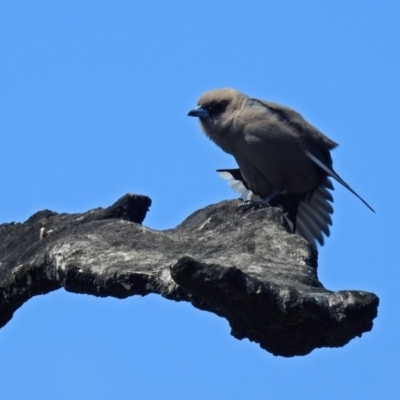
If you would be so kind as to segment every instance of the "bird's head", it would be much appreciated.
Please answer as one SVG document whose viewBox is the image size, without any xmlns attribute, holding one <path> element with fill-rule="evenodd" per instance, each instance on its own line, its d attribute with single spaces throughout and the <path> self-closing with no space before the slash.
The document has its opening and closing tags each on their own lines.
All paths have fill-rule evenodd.
<svg viewBox="0 0 400 400">
<path fill-rule="evenodd" d="M 248 96 L 245 95 L 233 89 L 216 89 L 203 94 L 198 101 L 198 106 L 189 112 L 187 116 L 198 117 L 202 128 L 211 139 L 218 141 L 217 137 L 225 131 L 230 126 L 237 111 L 239 111 Z"/>
<path fill-rule="evenodd" d="M 244 95 L 237 91 L 233 89 L 218 89 L 210 91 L 203 94 L 198 100 L 197 107 L 189 112 L 187 116 L 199 117 L 201 120 L 209 118 L 215 119 L 219 117 L 229 109 L 236 107 L 238 102 Z"/>
</svg>

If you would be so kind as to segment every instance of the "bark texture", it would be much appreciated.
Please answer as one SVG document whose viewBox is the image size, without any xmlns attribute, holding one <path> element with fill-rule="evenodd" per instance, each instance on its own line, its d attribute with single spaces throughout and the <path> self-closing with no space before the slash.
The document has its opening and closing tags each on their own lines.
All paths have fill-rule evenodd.
<svg viewBox="0 0 400 400">
<path fill-rule="evenodd" d="M 379 301 L 375 294 L 357 290 L 329 291 L 319 282 L 317 274 L 317 254 L 300 236 L 289 234 L 279 209 L 269 208 L 237 213 L 238 201 L 227 201 L 209 206 L 194 213 L 173 230 L 157 231 L 141 225 L 151 204 L 149 197 L 128 194 L 106 209 L 94 209 L 82 214 L 60 214 L 47 210 L 36 213 L 25 222 L 0 225 L 0 328 L 9 322 L 17 309 L 33 296 L 47 293 L 62 287 L 71 292 L 91 294 L 100 297 L 111 296 L 119 298 L 157 293 L 170 300 L 191 302 L 195 307 L 212 312 L 227 319 L 231 327 L 231 334 L 238 339 L 247 338 L 273 354 L 287 357 L 306 354 L 319 347 L 340 347 L 372 328 Z"/>
</svg>

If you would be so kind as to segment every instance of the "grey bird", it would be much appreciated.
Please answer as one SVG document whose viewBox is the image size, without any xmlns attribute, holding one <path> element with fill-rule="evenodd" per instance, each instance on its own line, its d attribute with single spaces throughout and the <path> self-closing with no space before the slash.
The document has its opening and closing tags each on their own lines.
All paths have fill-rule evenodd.
<svg viewBox="0 0 400 400">
<path fill-rule="evenodd" d="M 207 136 L 226 152 L 234 156 L 239 168 L 219 170 L 221 176 L 230 180 L 231 187 L 241 194 L 242 198 L 249 202 L 281 208 L 292 232 L 299 234 L 315 247 L 317 242 L 324 244 L 324 234 L 329 237 L 330 231 L 333 198 L 329 190 L 333 190 L 333 186 L 329 178 L 333 178 L 354 194 L 371 210 L 375 212 L 333 169 L 330 151 L 338 145 L 305 120 L 299 113 L 288 107 L 267 101 L 252 98 L 233 89 L 218 89 L 204 93 L 199 99 L 197 108 L 190 111 L 187 115 L 199 118 L 201 127 Z"/>
</svg>

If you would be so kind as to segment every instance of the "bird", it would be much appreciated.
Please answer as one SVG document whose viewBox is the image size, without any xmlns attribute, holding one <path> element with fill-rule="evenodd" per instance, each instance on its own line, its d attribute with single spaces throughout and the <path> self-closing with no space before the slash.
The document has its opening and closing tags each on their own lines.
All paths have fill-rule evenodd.
<svg viewBox="0 0 400 400">
<path fill-rule="evenodd" d="M 197 107 L 189 111 L 188 116 L 199 118 L 201 128 L 208 137 L 224 151 L 233 156 L 239 168 L 217 170 L 223 178 L 228 179 L 232 188 L 240 194 L 246 205 L 260 207 L 265 206 L 280 207 L 292 233 L 296 233 L 302 236 L 315 248 L 324 244 L 324 236 L 329 237 L 332 223 L 333 203 L 331 178 L 337 181 L 362 201 L 371 211 L 375 212 L 373 208 L 346 183 L 333 169 L 331 152 L 338 144 L 326 136 L 302 117 L 300 113 L 286 106 L 272 102 L 253 98 L 234 89 L 226 88 L 207 91 L 198 100 Z"/>
</svg>

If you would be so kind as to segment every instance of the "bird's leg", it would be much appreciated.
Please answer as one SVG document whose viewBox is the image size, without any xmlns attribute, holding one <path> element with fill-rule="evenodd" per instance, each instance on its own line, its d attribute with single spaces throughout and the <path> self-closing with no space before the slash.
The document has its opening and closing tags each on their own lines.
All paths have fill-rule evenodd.
<svg viewBox="0 0 400 400">
<path fill-rule="evenodd" d="M 238 207 L 237 212 L 238 213 L 243 213 L 253 208 L 255 209 L 259 209 L 267 207 L 271 207 L 270 206 L 269 202 L 276 197 L 284 192 L 284 191 L 281 190 L 276 188 L 272 193 L 265 198 L 258 201 L 250 200 L 243 201 Z"/>
</svg>

